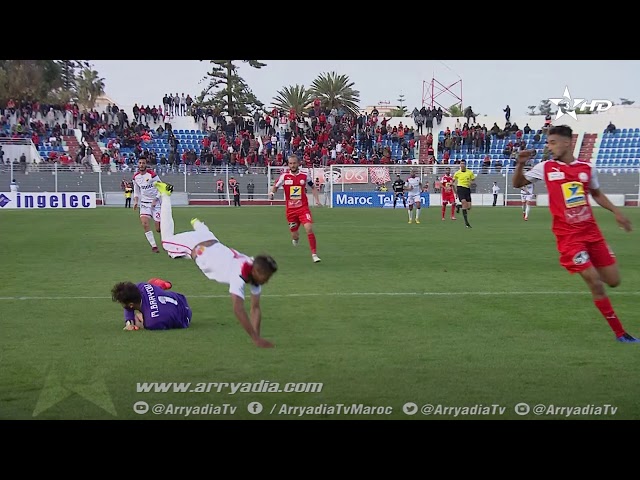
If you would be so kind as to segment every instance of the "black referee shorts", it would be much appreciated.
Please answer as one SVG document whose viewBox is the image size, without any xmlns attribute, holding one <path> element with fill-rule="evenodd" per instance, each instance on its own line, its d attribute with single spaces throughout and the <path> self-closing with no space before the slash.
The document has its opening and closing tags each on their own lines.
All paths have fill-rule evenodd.
<svg viewBox="0 0 640 480">
<path fill-rule="evenodd" d="M 460 201 L 464 200 L 468 202 L 471 202 L 471 192 L 470 188 L 458 186 L 457 189 L 457 194 L 458 198 Z"/>
</svg>

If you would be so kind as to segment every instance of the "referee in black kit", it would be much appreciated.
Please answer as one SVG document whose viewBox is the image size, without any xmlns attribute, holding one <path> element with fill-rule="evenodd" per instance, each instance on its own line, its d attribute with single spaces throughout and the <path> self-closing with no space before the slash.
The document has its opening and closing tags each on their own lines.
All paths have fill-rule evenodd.
<svg viewBox="0 0 640 480">
<path fill-rule="evenodd" d="M 394 194 L 393 203 L 393 208 L 396 208 L 397 201 L 399 197 L 402 198 L 403 203 L 405 210 L 407 206 L 406 203 L 406 198 L 404 195 L 404 190 L 405 182 L 401 178 L 399 173 L 396 179 L 393 183 L 392 186 Z"/>
</svg>

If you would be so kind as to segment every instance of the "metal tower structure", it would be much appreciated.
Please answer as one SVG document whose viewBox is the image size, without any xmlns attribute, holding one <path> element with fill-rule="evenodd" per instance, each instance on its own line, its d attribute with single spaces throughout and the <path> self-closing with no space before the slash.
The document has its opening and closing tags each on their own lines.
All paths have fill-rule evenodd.
<svg viewBox="0 0 640 480">
<path fill-rule="evenodd" d="M 430 82 L 423 80 L 422 95 L 422 106 L 435 107 L 441 107 L 443 111 L 448 111 L 451 106 L 455 105 L 459 105 L 461 110 L 463 109 L 462 88 L 462 78 L 451 84 L 446 86 L 437 79 L 434 74 Z"/>
</svg>

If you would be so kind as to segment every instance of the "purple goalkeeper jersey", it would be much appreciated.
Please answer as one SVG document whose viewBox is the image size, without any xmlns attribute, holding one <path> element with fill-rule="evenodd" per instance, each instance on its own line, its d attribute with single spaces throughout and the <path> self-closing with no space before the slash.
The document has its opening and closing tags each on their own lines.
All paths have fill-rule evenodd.
<svg viewBox="0 0 640 480">
<path fill-rule="evenodd" d="M 142 297 L 141 308 L 140 308 L 144 321 L 144 328 L 150 330 L 163 330 L 189 327 L 192 316 L 192 312 L 184 295 L 170 291 L 166 291 L 154 285 L 146 283 L 138 283 L 137 287 Z M 127 321 L 135 322 L 135 312 L 126 308 L 124 311 L 125 325 Z"/>
</svg>

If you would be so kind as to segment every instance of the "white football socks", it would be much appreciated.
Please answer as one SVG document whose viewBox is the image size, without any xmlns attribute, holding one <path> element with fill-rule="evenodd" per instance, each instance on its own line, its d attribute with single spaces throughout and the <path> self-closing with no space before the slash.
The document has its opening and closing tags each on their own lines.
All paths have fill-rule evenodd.
<svg viewBox="0 0 640 480">
<path fill-rule="evenodd" d="M 151 247 L 157 247 L 154 236 L 153 231 L 147 231 L 149 232 L 145 232 L 145 236 Z"/>
</svg>

